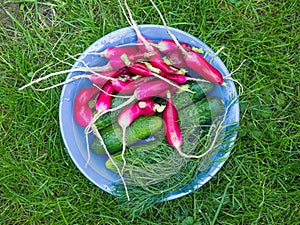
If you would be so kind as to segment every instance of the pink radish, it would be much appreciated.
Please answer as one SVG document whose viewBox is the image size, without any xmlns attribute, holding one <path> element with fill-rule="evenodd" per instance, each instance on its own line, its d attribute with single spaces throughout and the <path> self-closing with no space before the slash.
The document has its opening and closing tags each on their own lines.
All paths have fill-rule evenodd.
<svg viewBox="0 0 300 225">
<path fill-rule="evenodd" d="M 138 47 L 136 46 L 120 46 L 118 47 L 111 47 L 104 50 L 103 52 L 99 53 L 99 55 L 109 60 L 116 58 L 122 58 L 120 57 L 124 54 L 129 55 L 134 55 L 138 53 L 139 51 Z"/>
<path fill-rule="evenodd" d="M 73 108 L 74 114 L 74 119 L 76 123 L 80 126 L 85 127 L 89 124 L 92 119 L 94 114 L 93 113 L 92 109 L 90 108 L 86 105 L 78 105 Z"/>
<path fill-rule="evenodd" d="M 166 78 L 178 84 L 184 84 L 188 81 L 205 82 L 209 82 L 207 81 L 202 79 L 198 79 L 196 78 L 190 77 L 183 75 L 172 74 L 161 72 L 160 74 L 161 76 Z"/>
<path fill-rule="evenodd" d="M 121 70 L 113 71 L 107 71 L 91 74 L 90 81 L 91 79 L 91 82 L 98 85 L 102 85 L 106 83 L 109 78 L 115 78 L 124 74 L 128 74 L 126 72 L 126 70 L 122 69 Z M 105 78 L 106 76 L 107 78 L 107 79 Z"/>
<path fill-rule="evenodd" d="M 148 99 L 154 96 L 156 96 L 161 92 L 169 88 L 170 86 L 170 84 L 162 80 L 154 80 L 156 81 L 151 81 L 141 85 L 135 90 L 134 94 L 138 100 L 143 100 Z"/>
<path fill-rule="evenodd" d="M 125 129 L 138 117 L 143 115 L 146 116 L 154 115 L 156 111 L 155 108 L 156 104 L 153 100 L 149 99 L 146 100 L 138 101 L 135 103 L 127 107 L 121 111 L 118 117 L 118 122 L 120 126 L 124 129 Z"/>
<path fill-rule="evenodd" d="M 95 106 L 95 109 L 99 112 L 101 112 L 109 109 L 111 105 L 112 95 L 113 94 L 115 90 L 111 82 L 107 82 L 102 89 L 102 91 L 97 99 Z"/>
<path fill-rule="evenodd" d="M 74 106 L 83 105 L 87 105 L 90 100 L 99 92 L 99 89 L 96 87 L 93 86 L 89 88 L 82 88 L 76 95 L 74 99 Z"/>
<path fill-rule="evenodd" d="M 172 98 L 170 93 L 167 93 L 167 99 L 166 106 L 163 112 L 162 113 L 164 124 L 165 135 L 168 142 L 171 146 L 175 147 L 175 148 L 180 154 L 183 140 L 182 138 L 179 121 L 178 112 L 175 106 Z"/>
<path fill-rule="evenodd" d="M 205 59 L 201 54 L 195 51 L 194 52 L 192 47 L 188 47 L 188 45 L 182 45 L 186 52 L 176 52 L 179 54 L 177 57 L 179 58 L 177 62 L 174 63 L 178 63 L 178 61 L 182 61 L 181 57 L 183 57 L 183 62 L 185 62 L 186 66 L 182 63 L 180 64 L 182 68 L 183 67 L 188 67 L 198 73 L 205 79 L 215 84 L 223 85 L 225 84 L 221 73 L 207 61 Z M 163 40 L 158 43 L 158 49 L 164 53 L 166 54 L 169 52 L 176 51 L 180 50 L 176 44 L 173 40 Z M 175 57 L 173 54 L 173 59 L 174 61 Z M 181 53 L 182 56 L 180 56 Z"/>
<path fill-rule="evenodd" d="M 184 89 L 183 88 L 182 88 L 172 81 L 171 81 L 163 76 L 160 75 L 161 72 L 164 76 L 165 72 L 161 71 L 159 68 L 153 67 L 150 63 L 146 62 L 142 63 L 143 62 L 137 62 L 128 68 L 133 72 L 134 72 L 138 75 L 143 76 L 153 76 L 165 81 L 171 85 L 180 89 Z M 181 70 L 177 72 L 180 74 L 183 72 L 185 73 L 185 70 Z M 190 91 L 185 89 L 183 90 L 190 92 Z M 135 67 L 134 65 L 139 65 Z"/>
<path fill-rule="evenodd" d="M 152 74 L 152 73 L 148 68 L 146 64 L 141 62 L 137 62 L 133 63 L 133 64 L 129 66 L 129 69 L 132 73 L 143 76 L 151 76 Z"/>
<path fill-rule="evenodd" d="M 191 68 L 193 70 L 198 73 L 205 79 L 215 84 L 223 85 L 225 84 L 221 73 L 207 61 L 205 59 L 202 55 L 196 52 L 190 51 L 185 56 L 185 60 L 187 67 Z"/>
<path fill-rule="evenodd" d="M 153 67 L 155 67 L 167 73 L 179 74 L 179 71 L 177 69 L 173 68 L 164 62 L 163 58 L 162 57 L 158 51 L 157 53 L 150 57 L 149 56 L 149 61 Z"/>
<path fill-rule="evenodd" d="M 176 44 L 174 40 L 170 40 L 166 39 L 158 42 L 157 47 L 161 53 L 162 52 L 163 54 L 167 54 L 171 52 L 180 50 L 178 46 Z M 188 44 L 183 42 L 179 42 L 182 47 L 187 51 L 191 51 L 192 49 L 192 47 Z"/>
<path fill-rule="evenodd" d="M 177 68 L 182 68 L 186 67 L 186 65 L 185 61 L 184 56 L 181 52 L 182 51 L 176 50 L 178 51 L 174 51 L 167 53 L 167 54 L 165 58 L 166 58 L 167 64 L 169 63 L 171 65 Z"/>
<path fill-rule="evenodd" d="M 118 117 L 118 124 L 121 126 L 122 130 L 122 141 L 123 145 L 122 150 L 122 158 L 124 163 L 123 165 L 121 174 L 123 174 L 123 171 L 126 165 L 126 161 L 124 157 L 124 155 L 126 148 L 126 130 L 135 120 L 137 118 L 140 116 L 147 116 L 154 115 L 156 112 L 156 108 L 157 104 L 152 100 L 148 99 L 149 100 L 138 101 L 135 103 L 127 107 L 121 111 Z"/>
<path fill-rule="evenodd" d="M 141 45 L 139 45 L 140 50 L 146 53 L 148 53 L 149 57 L 149 61 L 153 67 L 155 67 L 165 72 L 170 73 L 175 73 L 175 75 L 178 71 L 165 63 L 158 49 L 151 45 L 152 44 L 154 44 L 154 42 L 149 39 L 145 38 L 144 38 L 149 44 L 149 46 L 144 45 L 141 38 L 138 38 L 137 42 Z"/>
<path fill-rule="evenodd" d="M 76 95 L 74 99 L 73 108 L 73 113 L 75 122 L 80 126 L 87 126 L 91 121 L 93 117 L 93 113 L 91 109 L 89 108 L 88 103 L 99 91 L 99 89 L 95 87 L 90 87 L 92 88 L 84 88 L 79 91 Z"/>
<path fill-rule="evenodd" d="M 145 56 L 144 52 L 141 52 L 137 46 L 132 46 L 127 46 L 111 47 L 98 54 L 103 57 L 110 61 L 111 60 L 120 59 L 126 64 L 130 63 L 131 62 L 135 62 L 136 60 L 140 60 L 145 58 Z"/>
<path fill-rule="evenodd" d="M 142 77 L 135 80 L 129 80 L 125 81 L 119 80 L 117 79 L 112 81 L 112 84 L 115 90 L 120 93 L 123 94 L 133 94 L 137 87 L 141 85 L 142 84 L 146 83 L 155 79 L 155 77 L 151 76 L 147 77 Z"/>
<path fill-rule="evenodd" d="M 178 89 L 177 87 L 172 87 L 174 86 L 170 87 L 169 89 L 164 91 L 159 94 L 159 97 L 164 98 L 166 98 L 168 92 L 169 93 L 174 94 L 175 93 L 179 90 Z"/>
</svg>

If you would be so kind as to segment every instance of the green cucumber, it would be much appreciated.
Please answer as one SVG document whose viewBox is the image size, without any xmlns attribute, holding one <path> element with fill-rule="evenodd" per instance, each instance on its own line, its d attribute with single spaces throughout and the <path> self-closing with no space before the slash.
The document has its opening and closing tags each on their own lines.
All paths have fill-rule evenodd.
<svg viewBox="0 0 300 225">
<path fill-rule="evenodd" d="M 193 124 L 204 124 L 202 123 L 210 124 L 216 117 L 221 115 L 224 112 L 225 108 L 224 102 L 221 98 L 213 96 L 205 98 L 188 106 L 183 109 L 179 110 L 179 118 L 181 125 L 181 126 L 185 126 L 190 127 L 192 123 Z"/>
<path fill-rule="evenodd" d="M 126 130 L 126 145 L 130 145 L 151 135 L 161 130 L 163 123 L 161 118 L 157 116 L 139 116 Z M 100 133 L 107 148 L 110 153 L 113 153 L 122 150 L 122 130 L 120 126 L 116 123 L 101 130 Z M 103 147 L 97 138 L 94 138 L 91 144 L 91 149 L 97 154 L 102 154 L 106 152 Z"/>
</svg>

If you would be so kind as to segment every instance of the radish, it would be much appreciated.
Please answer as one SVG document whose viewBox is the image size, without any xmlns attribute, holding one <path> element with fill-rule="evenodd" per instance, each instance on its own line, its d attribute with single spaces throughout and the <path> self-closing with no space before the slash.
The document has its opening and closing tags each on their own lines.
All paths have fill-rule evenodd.
<svg viewBox="0 0 300 225">
<path fill-rule="evenodd" d="M 170 92 L 168 92 L 167 95 L 167 99 L 166 106 L 162 114 L 163 119 L 164 123 L 165 135 L 168 142 L 171 146 L 175 147 L 175 149 L 179 152 L 177 153 L 181 153 L 181 148 L 183 140 L 182 138 L 179 121 L 178 112 L 175 106 L 172 98 Z"/>
<path fill-rule="evenodd" d="M 109 78 L 115 78 L 123 76 L 127 76 L 131 75 L 131 73 L 127 67 L 125 67 L 121 69 L 116 71 L 113 70 L 109 71 L 105 71 L 97 73 L 94 73 L 90 75 L 90 79 L 92 83 L 99 85 L 102 85 L 106 83 L 108 79 L 109 80 L 115 80 Z"/>
<path fill-rule="evenodd" d="M 103 57 L 110 61 L 110 60 L 121 59 L 125 64 L 129 64 L 138 60 L 141 60 L 145 58 L 145 54 L 139 50 L 138 46 L 134 45 L 130 45 L 132 46 L 127 46 L 111 47 L 104 50 L 103 52 L 99 53 L 98 54 Z"/>
<path fill-rule="evenodd" d="M 151 76 L 147 77 L 142 77 L 135 80 L 128 80 L 124 81 L 116 79 L 117 80 L 112 81 L 112 84 L 115 90 L 120 93 L 125 94 L 133 94 L 137 87 L 141 85 L 142 84 L 146 83 L 155 79 L 155 77 Z"/>
<path fill-rule="evenodd" d="M 141 62 L 136 62 L 129 66 L 130 73 L 131 72 L 138 75 L 145 76 L 152 76 L 153 74 L 149 69 L 145 63 Z"/>
<path fill-rule="evenodd" d="M 171 85 L 162 80 L 155 80 L 153 81 L 152 81 L 142 84 L 135 90 L 134 95 L 138 100 L 143 100 L 148 99 L 154 96 L 156 96 L 161 92 L 169 88 L 170 86 Z"/>
<path fill-rule="evenodd" d="M 118 117 L 118 124 L 121 126 L 122 130 L 122 144 L 123 142 L 122 152 L 123 168 L 122 166 L 121 174 L 123 174 L 124 169 L 126 165 L 126 161 L 124 157 L 124 155 L 126 148 L 126 130 L 135 120 L 137 118 L 140 116 L 148 116 L 153 115 L 156 113 L 157 105 L 153 100 L 147 99 L 149 100 L 138 101 L 135 103 L 127 107 L 121 111 Z"/>
<path fill-rule="evenodd" d="M 157 47 L 161 53 L 166 54 L 176 51 L 180 50 L 178 46 L 177 45 L 174 40 L 164 39 L 166 40 L 162 40 L 157 43 Z M 182 47 L 187 51 L 191 51 L 192 49 L 192 47 L 188 44 L 183 42 L 179 42 Z"/>
<path fill-rule="evenodd" d="M 92 88 L 84 88 L 79 91 L 76 95 L 74 99 L 73 108 L 74 119 L 77 124 L 84 127 L 88 125 L 91 121 L 93 117 L 93 113 L 91 109 L 89 108 L 88 103 L 99 91 L 98 88 L 94 87 L 90 87 Z"/>
<path fill-rule="evenodd" d="M 132 73 L 133 72 L 138 75 L 147 77 L 149 76 L 153 76 L 165 81 L 166 82 L 175 87 L 181 89 L 185 91 L 192 92 L 179 86 L 175 83 L 168 79 L 163 76 L 160 75 L 161 72 L 163 75 L 167 73 L 165 72 L 160 70 L 159 68 L 153 67 L 150 63 L 146 62 L 137 62 L 133 64 L 129 67 L 129 69 Z M 185 73 L 185 70 L 181 70 L 177 72 L 179 73 L 177 74 Z"/>
<path fill-rule="evenodd" d="M 74 99 L 74 106 L 83 105 L 88 105 L 88 103 L 92 98 L 93 97 L 99 92 L 99 89 L 96 87 L 93 86 L 89 88 L 82 88 L 76 95 Z"/>
<path fill-rule="evenodd" d="M 165 59 L 166 63 L 173 66 L 177 68 L 182 68 L 186 67 L 184 56 L 181 52 L 182 51 L 176 50 L 168 53 L 167 54 L 164 59 Z"/>
<path fill-rule="evenodd" d="M 166 54 L 173 51 L 177 51 L 178 55 L 176 60 L 174 54 L 172 57 L 175 62 L 175 63 L 184 62 L 186 66 L 182 63 L 180 63 L 180 67 L 189 67 L 190 68 L 201 75 L 205 79 L 215 84 L 224 85 L 225 85 L 222 75 L 219 71 L 208 62 L 207 62 L 203 56 L 194 49 L 185 44 L 181 45 L 185 51 L 181 51 L 175 42 L 176 41 L 170 40 L 163 40 L 158 43 L 158 49 Z M 172 59 L 170 61 L 172 62 Z"/>
<path fill-rule="evenodd" d="M 109 60 L 111 60 L 117 58 L 121 58 L 122 55 L 125 54 L 128 56 L 129 55 L 134 55 L 138 53 L 139 51 L 138 47 L 136 46 L 121 46 L 117 47 L 111 47 L 104 50 L 103 52 L 97 54 Z"/>
<path fill-rule="evenodd" d="M 150 57 L 149 56 L 149 61 L 153 67 L 159 68 L 161 70 L 167 73 L 180 74 L 179 70 L 178 70 L 174 68 L 173 68 L 166 63 L 164 61 L 162 57 L 159 52 L 155 52 L 157 53 Z"/>
<path fill-rule="evenodd" d="M 137 43 L 141 44 L 139 46 L 139 47 L 141 51 L 148 53 L 149 57 L 149 61 L 153 67 L 155 67 L 163 71 L 168 73 L 172 73 L 177 74 L 178 72 L 178 70 L 173 68 L 164 62 L 164 61 L 160 53 L 157 48 L 156 48 L 152 45 L 155 45 L 154 42 L 147 38 L 143 37 L 148 44 L 149 42 L 149 46 L 145 46 L 143 41 L 141 37 L 138 37 Z"/>
<path fill-rule="evenodd" d="M 196 72 L 200 74 L 203 78 L 215 84 L 224 85 L 225 85 L 222 75 L 219 71 L 208 62 L 205 59 L 202 55 L 196 52 L 192 51 L 189 51 L 185 56 L 185 62 L 187 66 L 188 67 L 192 69 Z"/>
<path fill-rule="evenodd" d="M 160 75 L 178 84 L 184 84 L 188 81 L 206 82 L 208 82 L 207 80 L 199 79 L 191 77 L 190 77 L 183 75 L 172 74 L 161 72 Z"/>
<path fill-rule="evenodd" d="M 152 97 L 158 96 L 164 91 L 168 89 L 171 85 L 168 83 L 162 80 L 153 80 L 155 81 L 150 81 L 142 84 L 136 88 L 132 96 L 130 96 L 128 100 L 114 108 L 111 108 L 102 112 L 97 112 L 90 123 L 86 128 L 86 133 L 89 133 L 89 130 L 98 118 L 104 114 L 111 112 L 116 111 L 131 103 L 135 100 L 146 100 L 151 98 Z"/>
<path fill-rule="evenodd" d="M 107 82 L 104 86 L 102 90 L 102 91 L 97 99 L 95 106 L 95 109 L 99 112 L 105 111 L 105 110 L 109 109 L 111 105 L 112 95 L 113 94 L 115 90 L 111 82 Z"/>
<path fill-rule="evenodd" d="M 93 112 L 91 108 L 90 108 L 86 105 L 76 105 L 78 106 L 74 106 L 73 111 L 74 115 L 74 119 L 76 123 L 80 126 L 85 127 L 90 123 L 93 117 Z"/>
</svg>

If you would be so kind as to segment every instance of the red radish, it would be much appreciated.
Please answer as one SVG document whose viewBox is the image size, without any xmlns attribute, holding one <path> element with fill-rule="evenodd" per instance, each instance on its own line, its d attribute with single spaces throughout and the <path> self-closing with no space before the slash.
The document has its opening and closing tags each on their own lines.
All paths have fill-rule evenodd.
<svg viewBox="0 0 300 225">
<path fill-rule="evenodd" d="M 126 130 L 135 119 L 142 115 L 147 116 L 154 115 L 156 111 L 156 106 L 157 104 L 152 100 L 146 100 L 142 101 L 139 101 L 127 107 L 121 111 L 118 117 L 118 122 L 122 129 L 122 141 L 123 145 L 122 150 L 122 157 L 124 162 L 121 175 L 122 174 L 126 164 L 126 159 L 125 161 L 124 155 L 126 147 Z"/>
<path fill-rule="evenodd" d="M 159 94 L 159 97 L 164 98 L 166 98 L 168 92 L 170 92 L 172 94 L 176 93 L 178 90 L 178 88 L 173 86 L 169 88 L 169 89 L 164 91 Z"/>
<path fill-rule="evenodd" d="M 82 88 L 76 95 L 74 99 L 74 106 L 83 105 L 87 105 L 90 100 L 99 92 L 99 89 L 96 87 L 93 86 L 89 88 Z"/>
<path fill-rule="evenodd" d="M 121 93 L 126 94 L 123 91 L 125 87 L 129 85 L 129 84 L 134 81 L 129 80 L 125 80 L 125 81 L 117 79 L 115 80 L 114 80 L 111 82 L 113 87 L 114 87 L 114 89 L 119 93 Z M 134 93 L 132 92 L 130 93 L 128 94 L 130 94 Z"/>
<path fill-rule="evenodd" d="M 177 63 L 182 60 L 180 54 L 181 54 L 183 58 L 183 62 L 185 62 L 186 66 L 183 65 L 185 64 L 180 63 L 181 67 L 188 67 L 192 69 L 196 72 L 200 74 L 205 79 L 211 82 L 216 84 L 223 85 L 225 84 L 221 73 L 207 61 L 205 59 L 201 54 L 195 51 L 193 51 L 193 48 L 185 44 L 182 44 L 184 45 L 180 45 L 187 51 L 184 53 L 179 51 L 177 56 L 179 59 L 177 60 L 173 54 L 173 60 Z M 178 51 L 179 49 L 175 42 L 172 40 L 162 40 L 157 45 L 159 50 L 166 54 L 173 51 Z M 170 61 L 171 61 L 172 64 L 172 58 Z"/>
<path fill-rule="evenodd" d="M 180 89 L 184 89 L 184 91 L 192 92 L 189 90 L 187 90 L 181 87 L 177 84 L 173 82 L 173 81 L 166 78 L 163 76 L 167 73 L 159 69 L 154 67 L 149 63 L 147 62 L 141 63 L 143 62 L 139 62 L 134 64 L 139 64 L 139 65 L 138 69 L 134 68 L 134 69 L 130 71 L 135 71 L 137 75 L 144 76 L 153 76 L 158 78 L 170 84 L 171 85 Z M 185 73 L 185 70 L 180 70 L 179 69 L 178 74 Z"/>
<path fill-rule="evenodd" d="M 203 78 L 215 84 L 223 85 L 225 84 L 221 73 L 214 67 L 208 62 L 205 59 L 202 55 L 196 52 L 190 51 L 192 52 L 187 52 L 189 53 L 185 55 L 185 61 L 187 66 L 192 69 L 196 72 L 200 74 Z"/>
<path fill-rule="evenodd" d="M 164 61 L 161 55 L 157 51 L 157 53 L 150 57 L 149 56 L 149 61 L 153 67 L 155 67 L 167 73 L 171 73 L 178 74 L 179 72 L 178 70 L 173 68 L 164 62 Z"/>
<path fill-rule="evenodd" d="M 138 53 L 139 52 L 139 48 L 136 46 L 118 46 L 116 47 L 111 47 L 104 50 L 104 51 L 98 54 L 103 57 L 104 57 L 109 60 L 117 58 L 121 58 L 122 55 L 125 54 L 128 56 L 130 55 L 134 55 Z"/>
<path fill-rule="evenodd" d="M 179 121 L 178 112 L 175 106 L 172 98 L 170 93 L 167 93 L 167 99 L 166 106 L 162 114 L 164 125 L 165 135 L 168 142 L 171 146 L 175 147 L 175 148 L 180 154 L 181 150 L 181 146 L 183 141 L 181 133 Z"/>
<path fill-rule="evenodd" d="M 146 116 L 154 115 L 156 111 L 155 108 L 156 108 L 156 104 L 153 100 L 149 99 L 147 100 L 137 101 L 137 102 L 127 107 L 121 111 L 118 117 L 118 122 L 121 127 L 125 129 L 138 117 L 143 115 Z"/>
<path fill-rule="evenodd" d="M 79 91 L 76 95 L 74 99 L 73 108 L 73 113 L 75 122 L 80 126 L 87 126 L 91 121 L 93 117 L 93 113 L 91 109 L 89 108 L 88 103 L 99 91 L 99 89 L 93 86 L 94 87 L 88 88 L 84 88 Z"/>
<path fill-rule="evenodd" d="M 101 112 L 109 109 L 111 105 L 112 96 L 111 96 L 114 92 L 115 90 L 111 82 L 107 82 L 102 89 L 102 91 L 97 99 L 95 106 L 95 109 L 99 112 Z"/>
<path fill-rule="evenodd" d="M 185 61 L 184 56 L 181 51 L 177 50 L 178 51 L 173 51 L 168 53 L 165 58 L 166 58 L 166 59 L 169 63 L 171 65 L 177 68 L 182 68 L 186 67 L 186 65 Z"/>
<path fill-rule="evenodd" d="M 133 94 L 137 87 L 141 85 L 142 84 L 146 83 L 155 79 L 155 77 L 151 76 L 147 77 L 142 77 L 135 80 L 129 80 L 125 81 L 119 80 L 117 79 L 112 81 L 112 85 L 113 85 L 115 90 L 120 93 L 125 94 Z"/>
<path fill-rule="evenodd" d="M 151 76 L 152 74 L 152 73 L 148 68 L 146 64 L 141 62 L 137 62 L 133 63 L 133 64 L 129 66 L 129 69 L 132 73 L 143 76 Z"/>
<path fill-rule="evenodd" d="M 149 61 L 153 67 L 155 67 L 165 72 L 170 73 L 175 73 L 175 75 L 178 71 L 165 63 L 160 53 L 157 48 L 151 45 L 152 44 L 154 44 L 154 42 L 149 39 L 145 38 L 144 38 L 149 44 L 149 46 L 146 46 L 143 42 L 141 38 L 138 38 L 137 42 L 140 44 L 139 47 L 142 52 L 148 53 L 149 57 Z"/>
<path fill-rule="evenodd" d="M 164 53 L 162 54 L 167 54 L 171 52 L 180 50 L 178 46 L 176 44 L 174 40 L 170 40 L 166 39 L 167 40 L 162 40 L 158 42 L 157 46 L 160 52 Z M 192 49 L 192 47 L 188 44 L 183 42 L 179 42 L 182 47 L 187 51 L 191 51 Z"/>
<path fill-rule="evenodd" d="M 154 96 L 156 96 L 161 92 L 169 88 L 170 86 L 170 84 L 162 80 L 154 80 L 156 81 L 151 81 L 141 85 L 135 90 L 134 94 L 137 100 L 142 100 L 148 99 Z"/>
<path fill-rule="evenodd" d="M 138 46 L 132 46 L 123 46 L 107 48 L 107 49 L 100 53 L 99 54 L 109 60 L 109 61 L 112 60 L 120 59 L 127 65 L 138 60 L 144 59 L 146 57 L 145 56 L 144 52 L 139 51 L 139 50 Z M 118 61 L 114 61 L 116 62 L 111 64 L 113 65 L 112 66 L 116 64 L 117 65 L 121 62 L 116 63 Z"/>
<path fill-rule="evenodd" d="M 183 75 L 172 74 L 166 73 L 161 72 L 160 75 L 178 84 L 184 84 L 188 81 L 205 82 L 209 82 L 207 81 L 202 79 L 198 79 L 196 78 L 190 77 Z"/>
<path fill-rule="evenodd" d="M 138 37 L 137 41 L 139 50 L 145 53 L 148 52 L 152 53 L 152 52 L 156 51 L 153 45 L 151 44 L 155 43 L 149 39 L 142 36 L 141 38 L 141 34 L 139 34 Z M 146 41 L 146 44 L 143 42 Z M 143 37 L 144 41 L 142 39 Z"/>
<path fill-rule="evenodd" d="M 92 109 L 85 105 L 78 105 L 73 108 L 74 114 L 74 119 L 76 123 L 80 126 L 85 127 L 90 123 L 92 119 L 94 114 L 93 113 Z"/>
</svg>

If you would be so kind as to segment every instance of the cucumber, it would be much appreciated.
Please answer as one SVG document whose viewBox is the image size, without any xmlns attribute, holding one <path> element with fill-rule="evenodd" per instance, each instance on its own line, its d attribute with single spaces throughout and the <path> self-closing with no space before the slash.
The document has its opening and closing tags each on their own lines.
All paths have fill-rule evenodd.
<svg viewBox="0 0 300 225">
<path fill-rule="evenodd" d="M 181 125 L 181 126 L 185 126 L 189 127 L 190 125 L 188 124 L 193 124 L 195 123 L 200 124 L 207 123 L 205 124 L 210 124 L 216 117 L 221 115 L 224 112 L 225 108 L 224 102 L 221 98 L 213 96 L 205 98 L 201 100 L 192 104 L 187 107 L 180 110 L 179 111 L 179 118 Z"/>
<path fill-rule="evenodd" d="M 162 130 L 163 123 L 161 118 L 157 116 L 139 116 L 126 130 L 126 145 L 130 145 L 155 133 Z M 113 153 L 122 150 L 122 130 L 120 126 L 116 123 L 101 130 L 100 133 L 107 148 L 110 153 Z M 91 145 L 91 149 L 97 154 L 102 154 L 106 152 L 103 147 L 97 138 L 93 138 Z"/>
</svg>

